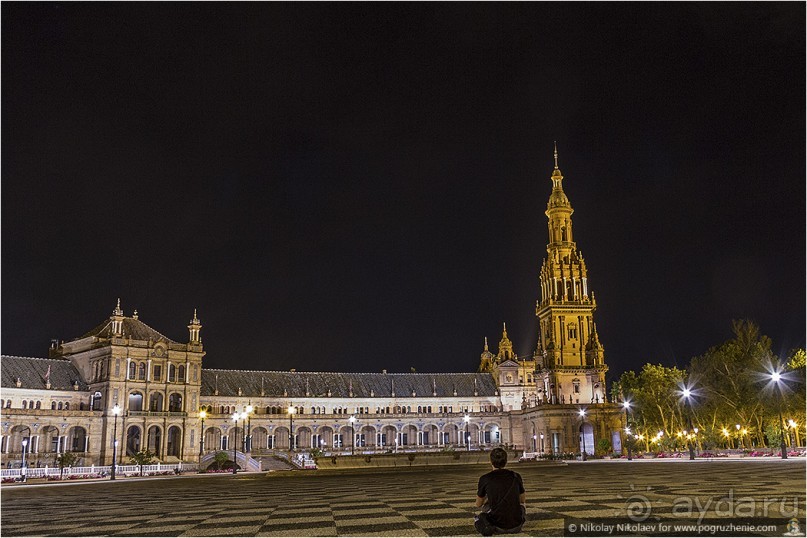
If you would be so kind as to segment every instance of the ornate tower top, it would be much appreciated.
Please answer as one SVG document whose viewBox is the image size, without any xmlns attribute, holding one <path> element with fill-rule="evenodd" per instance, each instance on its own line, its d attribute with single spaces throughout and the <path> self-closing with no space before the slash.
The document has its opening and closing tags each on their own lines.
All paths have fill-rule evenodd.
<svg viewBox="0 0 807 538">
<path fill-rule="evenodd" d="M 193 318 L 190 322 L 188 327 L 189 331 L 189 341 L 192 343 L 201 343 L 200 330 L 202 326 L 197 316 L 197 311 L 195 308 L 194 311 Z"/>
<path fill-rule="evenodd" d="M 499 343 L 498 356 L 499 361 L 501 361 L 514 358 L 513 349 L 512 343 L 508 337 L 506 329 L 506 323 L 503 323 L 503 331 L 502 338 Z"/>
</svg>

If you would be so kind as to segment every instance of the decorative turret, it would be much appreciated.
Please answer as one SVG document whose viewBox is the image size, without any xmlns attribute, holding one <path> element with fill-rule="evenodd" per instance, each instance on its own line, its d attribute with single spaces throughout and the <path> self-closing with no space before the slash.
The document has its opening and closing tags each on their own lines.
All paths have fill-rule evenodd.
<svg viewBox="0 0 807 538">
<path fill-rule="evenodd" d="M 120 305 L 120 298 L 118 298 L 116 307 L 113 311 L 111 318 L 112 324 L 112 334 L 116 336 L 121 336 L 123 332 L 123 327 L 124 313 Z"/>
<path fill-rule="evenodd" d="M 489 350 L 487 336 L 484 339 L 484 350 L 481 356 L 480 365 L 478 371 L 481 372 L 492 372 L 494 368 L 495 357 Z"/>
<path fill-rule="evenodd" d="M 512 342 L 508 338 L 506 327 L 506 323 L 503 323 L 503 331 L 502 338 L 499 343 L 498 353 L 497 357 L 499 362 L 510 359 L 514 358 Z"/>
<path fill-rule="evenodd" d="M 194 309 L 193 319 L 190 321 L 190 325 L 188 326 L 189 332 L 189 342 L 194 344 L 201 343 L 200 332 L 201 326 L 200 321 L 197 316 L 197 311 L 198 310 Z"/>
</svg>

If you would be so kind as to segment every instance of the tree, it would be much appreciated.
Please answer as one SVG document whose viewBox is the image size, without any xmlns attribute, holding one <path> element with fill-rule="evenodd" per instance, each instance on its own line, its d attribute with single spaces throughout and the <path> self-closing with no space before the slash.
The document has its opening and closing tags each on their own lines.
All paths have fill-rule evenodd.
<svg viewBox="0 0 807 538">
<path fill-rule="evenodd" d="M 597 441 L 596 448 L 596 454 L 599 456 L 603 456 L 607 454 L 611 449 L 611 443 L 607 438 L 602 438 Z"/>
<path fill-rule="evenodd" d="M 143 476 L 143 466 L 146 465 L 151 464 L 155 455 L 147 449 L 138 452 L 131 457 L 131 463 L 140 467 L 140 476 Z"/>
<path fill-rule="evenodd" d="M 657 431 L 672 432 L 683 423 L 678 397 L 679 387 L 683 380 L 685 372 L 675 367 L 670 368 L 660 365 L 648 364 L 644 365 L 639 375 L 632 371 L 627 371 L 620 377 L 618 385 L 624 399 L 632 402 L 632 417 L 631 421 L 636 428 L 635 434 L 643 434 L 646 440 L 653 437 Z"/>
<path fill-rule="evenodd" d="M 214 459 L 214 464 L 216 465 L 216 469 L 219 470 L 223 469 L 224 465 L 229 459 L 228 455 L 225 452 L 221 451 L 215 454 Z"/>
<path fill-rule="evenodd" d="M 70 452 L 65 452 L 57 456 L 55 460 L 59 467 L 60 471 L 60 480 L 63 476 L 64 468 L 73 466 L 76 462 L 78 458 L 74 453 Z"/>
</svg>

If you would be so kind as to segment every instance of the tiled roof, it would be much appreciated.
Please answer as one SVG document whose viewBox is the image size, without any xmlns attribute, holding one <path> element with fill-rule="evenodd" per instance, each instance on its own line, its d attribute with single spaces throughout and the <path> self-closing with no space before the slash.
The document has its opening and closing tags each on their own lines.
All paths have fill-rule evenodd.
<svg viewBox="0 0 807 538">
<path fill-rule="evenodd" d="M 375 397 L 389 397 L 394 389 L 396 397 L 411 397 L 414 390 L 417 397 L 431 397 L 434 391 L 439 397 L 450 397 L 456 394 L 463 397 L 473 396 L 475 389 L 479 396 L 495 396 L 497 389 L 493 377 L 488 373 L 355 373 L 250 371 L 202 369 L 201 395 L 213 396 L 218 388 L 218 396 L 237 396 L 240 387 L 243 396 L 260 396 L 262 390 L 267 397 L 297 397 L 305 397 L 307 391 L 310 397 L 327 397 L 329 389 L 331 397 L 348 397 L 352 387 L 353 397 L 370 397 L 371 390 Z"/>
<path fill-rule="evenodd" d="M 145 341 L 151 339 L 155 341 L 164 340 L 170 343 L 179 343 L 168 338 L 154 329 L 137 319 L 126 317 L 123 321 L 123 335 L 131 337 L 132 339 Z M 108 319 L 103 322 L 79 338 L 81 339 L 93 336 L 101 338 L 112 338 L 112 320 Z"/>
<path fill-rule="evenodd" d="M 0 359 L 2 363 L 1 374 L 1 386 L 5 388 L 16 388 L 16 381 L 18 377 L 22 383 L 20 388 L 33 389 L 46 389 L 46 376 L 49 366 L 50 370 L 49 378 L 51 385 L 51 390 L 73 390 L 73 383 L 78 380 L 79 390 L 84 391 L 88 390 L 87 384 L 83 381 L 79 372 L 69 360 L 24 357 L 3 355 Z"/>
</svg>

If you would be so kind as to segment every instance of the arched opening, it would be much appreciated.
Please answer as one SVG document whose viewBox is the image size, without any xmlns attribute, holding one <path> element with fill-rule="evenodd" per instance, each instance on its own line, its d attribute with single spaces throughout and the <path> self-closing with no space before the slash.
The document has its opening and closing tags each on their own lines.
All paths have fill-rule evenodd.
<svg viewBox="0 0 807 538">
<path fill-rule="evenodd" d="M 221 445 L 222 433 L 220 429 L 216 427 L 211 427 L 206 429 L 204 436 L 204 448 L 205 452 L 210 451 L 219 451 L 222 447 Z"/>
<path fill-rule="evenodd" d="M 141 429 L 137 426 L 131 426 L 127 429 L 126 440 L 126 453 L 128 456 L 132 456 L 141 451 Z"/>
<path fill-rule="evenodd" d="M 137 366 L 135 362 L 130 362 L 129 365 L 128 378 L 133 381 L 136 377 Z"/>
<path fill-rule="evenodd" d="M 579 448 L 581 455 L 584 451 L 588 455 L 593 455 L 595 451 L 593 427 L 592 424 L 586 422 L 581 425 L 579 430 L 580 434 L 579 439 L 580 439 Z"/>
<path fill-rule="evenodd" d="M 230 450 L 234 449 L 238 451 L 243 451 L 243 445 L 244 441 L 243 437 L 244 431 L 241 427 L 234 427 L 229 429 L 227 433 L 228 441 L 228 446 Z"/>
<path fill-rule="evenodd" d="M 257 427 L 252 430 L 251 443 L 250 447 L 251 451 L 256 451 L 270 448 L 268 442 L 269 437 L 268 432 L 265 428 L 261 427 Z"/>
<path fill-rule="evenodd" d="M 297 431 L 297 447 L 303 449 L 311 447 L 311 439 L 312 431 L 307 427 L 300 427 Z"/>
<path fill-rule="evenodd" d="M 395 426 L 389 425 L 385 425 L 378 436 L 378 446 L 392 447 L 396 446 L 397 430 Z"/>
<path fill-rule="evenodd" d="M 147 449 L 157 457 L 161 456 L 162 429 L 158 426 L 154 425 L 149 428 L 147 436 Z"/>
<path fill-rule="evenodd" d="M 162 393 L 155 392 L 150 395 L 149 401 L 149 411 L 155 412 L 159 412 L 163 410 L 163 397 Z"/>
<path fill-rule="evenodd" d="M 177 377 L 177 382 L 184 382 L 185 380 L 185 366 L 181 364 L 178 368 Z"/>
<path fill-rule="evenodd" d="M 171 426 L 168 430 L 166 440 L 167 444 L 166 449 L 166 455 L 169 456 L 179 457 L 181 452 L 181 431 L 179 427 L 175 426 Z"/>
<path fill-rule="evenodd" d="M 172 393 L 169 397 L 169 412 L 182 412 L 182 396 L 178 393 Z"/>
<path fill-rule="evenodd" d="M 172 364 L 169 365 L 168 374 L 168 381 L 171 382 L 175 382 L 176 380 L 176 366 Z"/>
<path fill-rule="evenodd" d="M 54 426 L 49 425 L 42 428 L 42 434 L 41 446 L 39 447 L 39 451 L 47 453 L 57 453 L 59 446 L 59 430 Z"/>
<path fill-rule="evenodd" d="M 138 370 L 138 379 L 141 380 L 145 380 L 146 376 L 146 364 L 144 363 L 140 363 Z"/>
<path fill-rule="evenodd" d="M 26 453 L 30 453 L 31 449 L 30 440 L 31 442 L 31 429 L 27 426 L 14 426 L 10 433 L 10 445 L 6 446 L 6 448 L 9 452 L 16 453 L 22 453 L 22 443 L 24 439 L 27 443 L 27 445 L 25 449 Z"/>
<path fill-rule="evenodd" d="M 290 440 L 289 435 L 289 428 L 280 426 L 282 427 L 278 427 L 274 430 L 274 434 L 275 444 L 276 448 L 284 449 L 288 449 Z"/>
<path fill-rule="evenodd" d="M 85 428 L 78 426 L 74 426 L 68 430 L 66 450 L 70 452 L 85 452 L 87 448 L 87 434 Z"/>
<path fill-rule="evenodd" d="M 143 401 L 143 395 L 138 392 L 133 392 L 129 394 L 128 407 L 129 411 L 142 411 Z"/>
<path fill-rule="evenodd" d="M 363 425 L 357 433 L 356 438 L 356 446 L 363 448 L 370 446 L 374 446 L 376 441 L 376 430 L 373 426 L 367 425 Z"/>
</svg>

